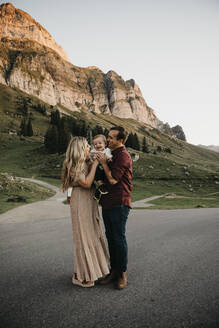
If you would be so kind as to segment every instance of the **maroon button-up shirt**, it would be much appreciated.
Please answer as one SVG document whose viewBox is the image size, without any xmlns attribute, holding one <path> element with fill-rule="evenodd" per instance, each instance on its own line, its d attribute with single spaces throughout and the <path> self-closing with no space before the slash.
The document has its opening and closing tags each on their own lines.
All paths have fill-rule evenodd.
<svg viewBox="0 0 219 328">
<path fill-rule="evenodd" d="M 130 155 L 126 149 L 124 145 L 112 151 L 112 162 L 108 163 L 113 178 L 119 182 L 113 185 L 109 183 L 106 177 L 104 183 L 106 183 L 107 189 L 109 193 L 101 196 L 100 203 L 103 209 L 111 209 L 119 205 L 125 205 L 131 208 L 131 196 L 130 194 L 132 189 L 132 185 L 131 181 L 132 177 L 132 160 Z"/>
</svg>

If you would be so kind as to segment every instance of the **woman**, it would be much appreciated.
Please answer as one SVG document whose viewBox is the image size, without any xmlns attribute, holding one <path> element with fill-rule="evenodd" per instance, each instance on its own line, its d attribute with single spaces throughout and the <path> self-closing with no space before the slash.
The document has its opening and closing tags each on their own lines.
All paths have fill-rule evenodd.
<svg viewBox="0 0 219 328">
<path fill-rule="evenodd" d="M 83 287 L 90 287 L 94 286 L 94 281 L 109 273 L 109 259 L 108 252 L 101 224 L 97 203 L 93 198 L 95 189 L 92 185 L 95 175 L 96 169 L 99 163 L 96 159 L 92 164 L 90 161 L 90 147 L 84 137 L 73 137 L 70 141 L 67 149 L 66 156 L 63 164 L 62 185 L 63 192 L 69 187 L 73 187 L 70 202 L 74 247 L 74 273 L 72 279 L 72 283 Z"/>
</svg>

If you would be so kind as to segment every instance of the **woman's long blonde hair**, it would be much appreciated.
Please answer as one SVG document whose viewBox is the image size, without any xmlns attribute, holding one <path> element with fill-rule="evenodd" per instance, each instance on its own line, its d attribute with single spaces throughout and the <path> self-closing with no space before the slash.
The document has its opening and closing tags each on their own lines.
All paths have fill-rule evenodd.
<svg viewBox="0 0 219 328">
<path fill-rule="evenodd" d="M 86 159 L 86 151 L 85 153 L 87 142 L 86 138 L 82 137 L 78 136 L 80 137 L 72 137 L 67 148 L 66 155 L 66 157 L 63 163 L 62 174 L 62 191 L 66 191 L 69 186 L 71 186 L 71 183 L 83 172 Z"/>
</svg>

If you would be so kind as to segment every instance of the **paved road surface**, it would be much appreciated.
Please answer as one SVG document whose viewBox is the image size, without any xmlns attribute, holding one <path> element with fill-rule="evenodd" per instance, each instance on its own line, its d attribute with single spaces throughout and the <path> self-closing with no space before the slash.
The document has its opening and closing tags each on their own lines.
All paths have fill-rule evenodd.
<svg viewBox="0 0 219 328">
<path fill-rule="evenodd" d="M 63 195 L 59 194 L 47 201 L 30 204 L 7 213 L 0 216 L 0 328 L 7 328 L 63 328 L 106 328 L 110 327 L 114 328 L 176 328 L 215 328 L 219 326 L 219 209 L 173 210 L 169 211 L 151 210 L 133 210 L 130 215 L 127 227 L 127 232 L 129 248 L 129 268 L 128 272 L 129 284 L 125 290 L 121 291 L 115 290 L 112 285 L 104 286 L 97 285 L 89 289 L 85 289 L 71 285 L 71 278 L 73 266 L 72 253 L 73 248 L 71 226 L 68 206 L 60 204 Z"/>
</svg>

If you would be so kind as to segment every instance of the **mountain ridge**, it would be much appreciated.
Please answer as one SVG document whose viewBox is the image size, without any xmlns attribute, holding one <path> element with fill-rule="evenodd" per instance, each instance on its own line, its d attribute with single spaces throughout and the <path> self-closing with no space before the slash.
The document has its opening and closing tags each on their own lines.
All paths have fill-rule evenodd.
<svg viewBox="0 0 219 328">
<path fill-rule="evenodd" d="M 0 33 L 1 37 L 5 37 L 13 39 L 30 39 L 40 43 L 54 50 L 65 60 L 69 61 L 67 55 L 60 45 L 59 46 L 48 31 L 40 24 L 35 20 L 29 14 L 24 11 L 20 9 L 15 8 L 12 3 L 3 3 L 0 7 Z"/>
<path fill-rule="evenodd" d="M 77 67 L 69 62 L 49 33 L 28 14 L 19 9 L 16 9 L 12 4 L 9 3 L 0 5 L 0 38 L 0 83 L 13 88 L 17 88 L 28 94 L 35 96 L 52 106 L 56 106 L 61 109 L 66 108 L 71 111 L 79 111 L 83 110 L 97 113 L 113 115 L 122 118 L 131 118 L 147 124 L 152 127 L 165 131 L 165 126 L 157 117 L 154 110 L 149 107 L 143 97 L 140 89 L 133 79 L 125 81 L 115 72 L 111 70 L 105 74 L 98 67 L 90 66 L 86 68 Z M 179 134 L 169 127 L 166 133 L 186 141 L 184 133 Z M 26 27 L 24 33 L 22 27 Z"/>
<path fill-rule="evenodd" d="M 198 146 L 203 148 L 217 152 L 219 152 L 219 146 L 215 145 L 203 145 L 199 144 Z"/>
</svg>

